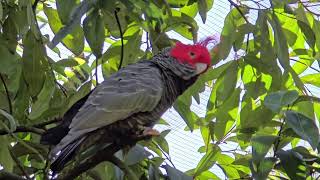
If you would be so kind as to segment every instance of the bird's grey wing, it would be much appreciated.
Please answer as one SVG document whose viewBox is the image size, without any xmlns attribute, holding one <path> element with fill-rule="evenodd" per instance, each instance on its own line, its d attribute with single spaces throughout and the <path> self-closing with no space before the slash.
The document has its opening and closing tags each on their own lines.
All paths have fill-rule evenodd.
<svg viewBox="0 0 320 180">
<path fill-rule="evenodd" d="M 66 145 L 70 143 L 84 134 L 115 122 L 121 120 L 125 119 L 134 113 L 152 111 L 158 104 L 161 98 L 163 90 L 163 86 L 160 71 L 156 67 L 148 66 L 143 63 L 138 63 L 124 68 L 117 73 L 106 80 L 95 89 L 73 119 L 69 127 L 70 131 L 53 150 L 53 153 L 56 153 Z"/>
</svg>

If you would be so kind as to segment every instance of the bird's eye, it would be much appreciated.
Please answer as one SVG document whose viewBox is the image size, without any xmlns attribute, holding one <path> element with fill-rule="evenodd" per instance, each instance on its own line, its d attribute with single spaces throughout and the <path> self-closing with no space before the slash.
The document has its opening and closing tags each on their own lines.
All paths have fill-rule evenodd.
<svg viewBox="0 0 320 180">
<path fill-rule="evenodd" d="M 190 53 L 189 51 L 189 55 L 193 60 L 195 57 L 195 53 L 191 51 Z"/>
</svg>

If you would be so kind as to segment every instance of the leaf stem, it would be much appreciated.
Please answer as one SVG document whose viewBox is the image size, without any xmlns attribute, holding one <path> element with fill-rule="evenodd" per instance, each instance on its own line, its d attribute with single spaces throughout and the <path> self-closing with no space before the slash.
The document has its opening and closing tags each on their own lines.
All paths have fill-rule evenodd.
<svg viewBox="0 0 320 180">
<path fill-rule="evenodd" d="M 230 4 L 236 8 L 242 17 L 243 17 L 247 24 L 251 24 L 250 23 L 242 11 L 241 12 L 240 6 L 231 0 L 228 0 Z"/>
<path fill-rule="evenodd" d="M 115 10 L 114 13 L 118 27 L 119 29 L 121 41 L 121 51 L 120 62 L 118 67 L 118 71 L 121 67 L 123 62 L 124 50 L 123 34 L 120 22 L 118 17 L 117 10 Z"/>
<path fill-rule="evenodd" d="M 0 74 L 0 78 L 3 84 L 6 94 L 9 108 L 9 112 L 11 115 L 13 111 L 12 108 L 12 104 L 9 93 L 7 86 L 2 75 L 3 74 Z"/>
</svg>

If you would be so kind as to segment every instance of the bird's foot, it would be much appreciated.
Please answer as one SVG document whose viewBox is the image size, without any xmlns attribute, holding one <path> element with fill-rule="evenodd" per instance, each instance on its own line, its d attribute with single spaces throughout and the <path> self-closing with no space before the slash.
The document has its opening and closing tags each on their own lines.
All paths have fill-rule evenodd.
<svg viewBox="0 0 320 180">
<path fill-rule="evenodd" d="M 145 127 L 143 132 L 143 136 L 159 136 L 160 134 L 160 132 L 156 130 L 149 127 Z"/>
</svg>

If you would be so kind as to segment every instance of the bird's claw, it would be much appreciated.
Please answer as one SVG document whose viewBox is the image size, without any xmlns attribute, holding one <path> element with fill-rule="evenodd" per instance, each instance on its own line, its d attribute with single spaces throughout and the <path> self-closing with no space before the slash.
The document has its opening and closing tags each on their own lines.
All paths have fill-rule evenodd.
<svg viewBox="0 0 320 180">
<path fill-rule="evenodd" d="M 160 132 L 156 130 L 149 127 L 146 127 L 143 132 L 143 135 L 146 136 L 159 136 L 160 134 Z"/>
</svg>

